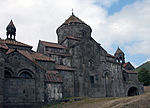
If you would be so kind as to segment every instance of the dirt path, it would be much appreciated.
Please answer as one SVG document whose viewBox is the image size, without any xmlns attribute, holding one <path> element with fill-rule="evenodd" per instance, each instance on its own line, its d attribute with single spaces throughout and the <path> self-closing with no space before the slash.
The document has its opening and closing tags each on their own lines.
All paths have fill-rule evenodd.
<svg viewBox="0 0 150 108">
<path fill-rule="evenodd" d="M 65 103 L 62 103 L 48 107 L 45 108 L 150 108 L 150 87 L 146 87 L 145 90 L 146 93 L 142 95 L 129 97 L 115 98 L 87 98 L 80 101 L 73 101 Z"/>
</svg>

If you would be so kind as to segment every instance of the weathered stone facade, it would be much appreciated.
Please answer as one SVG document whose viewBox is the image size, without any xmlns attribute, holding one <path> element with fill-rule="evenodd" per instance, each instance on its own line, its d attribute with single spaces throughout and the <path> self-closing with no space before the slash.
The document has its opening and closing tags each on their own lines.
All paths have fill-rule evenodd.
<svg viewBox="0 0 150 108">
<path fill-rule="evenodd" d="M 65 97 L 109 97 L 130 96 L 144 93 L 143 85 L 139 83 L 136 72 L 134 72 L 134 68 L 130 62 L 125 63 L 125 56 L 123 52 L 118 48 L 114 55 L 108 54 L 106 50 L 98 43 L 91 37 L 92 29 L 86 24 L 73 14 L 57 29 L 58 43 L 46 42 L 40 40 L 38 45 L 37 52 L 32 50 L 32 46 L 19 42 L 15 40 L 15 35 L 16 29 L 12 21 L 10 23 L 7 28 L 7 40 L 0 39 L 0 104 L 6 107 L 18 105 L 31 105 L 37 107 L 36 105 L 43 103 L 47 103 L 55 101 L 60 100 Z"/>
</svg>

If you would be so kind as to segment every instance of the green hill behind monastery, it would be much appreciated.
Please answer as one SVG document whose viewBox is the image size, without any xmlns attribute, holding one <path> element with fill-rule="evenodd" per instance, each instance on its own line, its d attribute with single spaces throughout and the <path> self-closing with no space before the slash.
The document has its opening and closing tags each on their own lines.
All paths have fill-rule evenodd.
<svg viewBox="0 0 150 108">
<path fill-rule="evenodd" d="M 150 71 L 150 61 L 148 61 L 146 62 L 138 67 L 137 66 L 136 71 L 138 71 L 143 68 L 144 68 L 149 71 Z"/>
</svg>

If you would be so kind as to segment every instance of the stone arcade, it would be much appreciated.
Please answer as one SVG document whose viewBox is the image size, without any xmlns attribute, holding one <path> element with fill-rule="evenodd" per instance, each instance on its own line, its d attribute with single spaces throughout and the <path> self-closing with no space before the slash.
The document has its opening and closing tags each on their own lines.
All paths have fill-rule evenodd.
<svg viewBox="0 0 150 108">
<path fill-rule="evenodd" d="M 13 106 L 35 106 L 39 105 L 43 103 L 48 103 L 53 101 L 60 100 L 65 97 L 110 97 L 129 96 L 141 94 L 144 92 L 143 85 L 139 83 L 138 79 L 137 74 L 134 70 L 134 68 L 130 62 L 125 63 L 125 56 L 122 50 L 118 46 L 118 48 L 114 55 L 109 54 L 104 48 L 91 37 L 92 30 L 90 26 L 89 26 L 77 17 L 73 13 L 57 30 L 58 39 L 58 43 L 47 42 L 45 41 L 39 40 L 38 48 L 36 52 L 32 50 L 32 46 L 23 43 L 16 40 L 16 29 L 12 21 L 9 24 L 6 29 L 7 31 L 7 39 L 0 39 L 0 103 L 1 107 L 8 107 L 13 108 Z"/>
</svg>

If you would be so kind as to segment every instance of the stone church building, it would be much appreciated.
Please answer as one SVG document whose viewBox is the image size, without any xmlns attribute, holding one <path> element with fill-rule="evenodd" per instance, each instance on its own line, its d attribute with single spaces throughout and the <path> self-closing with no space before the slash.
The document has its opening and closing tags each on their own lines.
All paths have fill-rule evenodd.
<svg viewBox="0 0 150 108">
<path fill-rule="evenodd" d="M 41 40 L 39 40 L 38 46 L 36 52 L 32 50 L 32 46 L 23 43 L 16 40 L 16 29 L 12 21 L 9 24 L 6 29 L 6 39 L 0 39 L 0 103 L 1 107 L 8 107 L 13 108 L 16 104 L 17 106 L 30 105 L 38 105 L 44 103 L 49 103 L 67 97 L 112 97 L 131 96 L 141 94 L 144 92 L 142 83 L 141 85 L 138 80 L 137 74 L 134 70 L 134 68 L 130 62 L 125 62 L 125 55 L 123 51 L 118 47 L 114 55 L 109 54 L 104 48 L 91 37 L 92 30 L 91 27 L 77 17 L 73 13 L 56 31 L 58 38 L 58 43 L 54 43 Z"/>
</svg>

